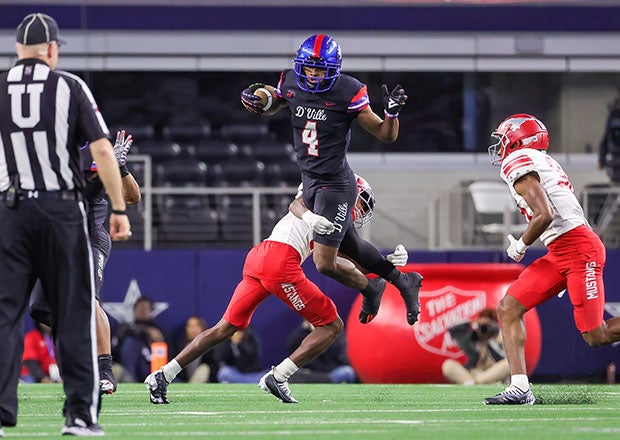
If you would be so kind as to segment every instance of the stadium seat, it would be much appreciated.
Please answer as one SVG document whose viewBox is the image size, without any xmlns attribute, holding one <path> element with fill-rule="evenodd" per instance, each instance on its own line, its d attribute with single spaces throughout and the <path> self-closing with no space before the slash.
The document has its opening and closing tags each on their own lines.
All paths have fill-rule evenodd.
<svg viewBox="0 0 620 440">
<path fill-rule="evenodd" d="M 211 135 L 211 127 L 209 123 L 198 123 L 196 124 L 167 125 L 162 128 L 162 134 L 164 139 L 179 142 L 195 142 L 208 137 Z"/>
<path fill-rule="evenodd" d="M 234 123 L 222 126 L 220 129 L 220 134 L 222 138 L 230 140 L 237 143 L 243 143 L 254 142 L 258 140 L 268 138 L 269 136 L 269 128 L 265 123 L 251 122 L 239 123 Z"/>
<path fill-rule="evenodd" d="M 238 153 L 238 146 L 229 140 L 218 138 L 214 138 L 210 139 L 205 139 L 196 143 L 194 146 L 194 158 L 205 161 L 209 165 L 232 159 L 236 157 Z"/>
<path fill-rule="evenodd" d="M 150 140 L 146 141 L 135 141 L 135 149 L 134 153 L 147 154 L 151 156 L 154 162 L 160 162 L 172 159 L 178 157 L 181 153 L 182 149 L 178 143 L 166 140 Z"/>
<path fill-rule="evenodd" d="M 219 224 L 219 217 L 217 211 L 209 208 L 201 196 L 166 196 L 160 219 L 160 226 L 158 232 L 158 247 L 198 247 L 212 244 L 220 239 Z"/>
<path fill-rule="evenodd" d="M 206 186 L 208 170 L 207 166 L 204 162 L 187 158 L 180 158 L 165 162 L 156 166 L 157 186 L 170 187 L 202 187 Z M 206 195 L 169 194 L 165 195 L 160 194 L 154 197 L 156 209 L 162 220 L 165 216 L 167 211 L 170 206 L 175 206 L 180 215 L 186 215 L 185 211 L 191 208 L 192 212 L 201 209 L 207 209 L 210 205 L 210 197 Z"/>
<path fill-rule="evenodd" d="M 278 163 L 284 161 L 288 161 L 295 160 L 295 153 L 292 145 L 287 142 L 282 142 L 275 140 L 266 139 L 246 145 L 246 147 L 249 151 L 246 155 L 262 161 L 266 163 Z"/>
<path fill-rule="evenodd" d="M 157 170 L 158 180 L 162 186 L 205 186 L 207 181 L 208 166 L 202 161 L 190 158 L 179 158 L 163 162 L 157 165 Z"/>
<path fill-rule="evenodd" d="M 241 246 L 248 247 L 253 245 L 253 220 L 251 202 L 251 198 L 247 195 L 245 200 L 249 200 L 250 204 L 239 202 L 239 198 L 233 197 L 231 202 L 226 206 L 220 207 L 218 211 L 221 223 L 221 239 L 229 246 Z M 261 208 L 261 235 L 260 239 L 266 238 L 278 219 L 273 209 L 269 209 L 266 205 L 266 201 L 263 201 Z"/>
<path fill-rule="evenodd" d="M 264 184 L 264 177 L 265 165 L 259 161 L 248 159 L 244 160 L 240 158 L 236 160 L 229 160 L 221 163 L 214 166 L 213 183 L 217 186 L 260 186 Z"/>
<path fill-rule="evenodd" d="M 279 163 L 273 163 L 266 166 L 265 175 L 265 180 L 268 185 L 273 186 L 298 186 L 301 181 L 301 174 L 298 165 L 294 162 L 289 160 L 287 161 L 283 161 Z"/>
<path fill-rule="evenodd" d="M 154 139 L 155 135 L 155 129 L 153 125 L 149 124 L 117 124 L 110 129 L 112 135 L 115 136 L 117 131 L 121 130 L 125 130 L 128 135 L 132 135 L 135 143 Z"/>
</svg>

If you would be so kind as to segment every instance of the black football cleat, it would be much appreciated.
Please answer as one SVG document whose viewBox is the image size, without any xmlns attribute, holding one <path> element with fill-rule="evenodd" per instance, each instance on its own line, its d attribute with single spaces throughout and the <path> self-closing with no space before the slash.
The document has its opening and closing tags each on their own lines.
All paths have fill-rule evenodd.
<svg viewBox="0 0 620 440">
<path fill-rule="evenodd" d="M 386 281 L 381 278 L 376 278 L 369 281 L 369 286 L 371 289 L 371 293 L 367 295 L 363 295 L 363 301 L 359 315 L 359 319 L 362 324 L 366 324 L 372 321 L 378 313 L 382 297 L 386 287 Z"/>
<path fill-rule="evenodd" d="M 420 311 L 419 295 L 419 291 L 421 287 L 423 278 L 419 273 L 415 272 L 401 274 L 406 278 L 405 284 L 399 290 L 405 304 L 407 313 L 407 321 L 409 325 L 413 325 L 417 322 Z"/>
</svg>

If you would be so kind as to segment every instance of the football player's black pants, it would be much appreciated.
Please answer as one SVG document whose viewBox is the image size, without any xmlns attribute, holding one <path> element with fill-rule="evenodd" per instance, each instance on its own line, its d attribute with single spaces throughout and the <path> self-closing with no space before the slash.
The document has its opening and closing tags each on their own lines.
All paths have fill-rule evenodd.
<svg viewBox="0 0 620 440">
<path fill-rule="evenodd" d="M 40 279 L 48 302 L 51 306 L 53 335 L 56 345 L 56 354 L 66 396 L 65 415 L 72 418 L 78 417 L 88 424 L 96 422 L 99 390 L 95 335 L 93 272 L 84 204 L 76 200 L 48 198 L 44 195 L 39 198 L 23 198 L 15 208 L 10 208 L 0 199 L 0 340 L 3 346 L 3 353 L 0 357 L 0 422 L 5 426 L 14 426 L 17 420 L 17 388 L 23 349 L 23 317 L 35 279 Z"/>
<path fill-rule="evenodd" d="M 340 245 L 339 251 L 353 259 L 363 267 L 369 271 L 380 276 L 388 281 L 393 282 L 397 279 L 399 273 L 393 264 L 386 260 L 378 249 L 373 245 L 367 241 L 362 239 L 355 228 L 352 225 L 347 231 Z"/>
</svg>

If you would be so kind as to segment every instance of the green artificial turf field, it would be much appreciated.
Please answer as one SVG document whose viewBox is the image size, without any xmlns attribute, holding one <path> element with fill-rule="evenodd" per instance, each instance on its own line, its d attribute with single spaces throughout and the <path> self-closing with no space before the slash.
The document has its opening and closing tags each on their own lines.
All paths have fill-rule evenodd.
<svg viewBox="0 0 620 440">
<path fill-rule="evenodd" d="M 172 439 L 187 437 L 195 438 L 220 439 L 442 439 L 620 439 L 620 385 L 534 385 L 533 390 L 539 402 L 533 406 L 484 406 L 481 399 L 502 390 L 501 386 L 408 385 L 340 385 L 292 384 L 291 389 L 299 404 L 283 404 L 254 385 L 212 384 L 193 385 L 173 383 L 168 389 L 169 405 L 151 405 L 143 384 L 121 384 L 116 394 L 104 397 L 100 421 L 108 438 L 128 439 L 137 438 Z M 42 385 L 19 385 L 20 404 L 18 428 L 4 428 L 7 438 L 27 438 L 58 437 L 64 420 L 60 415 L 63 398 L 62 388 L 59 384 Z"/>
</svg>

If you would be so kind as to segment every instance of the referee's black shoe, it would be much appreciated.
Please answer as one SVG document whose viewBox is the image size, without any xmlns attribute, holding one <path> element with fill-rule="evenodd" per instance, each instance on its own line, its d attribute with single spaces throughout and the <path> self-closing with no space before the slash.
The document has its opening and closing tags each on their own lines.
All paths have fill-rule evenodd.
<svg viewBox="0 0 620 440">
<path fill-rule="evenodd" d="M 146 387 L 150 393 L 150 402 L 153 404 L 168 404 L 170 403 L 167 398 L 167 391 L 168 383 L 166 380 L 162 370 L 160 370 L 150 374 L 144 381 Z"/>
<path fill-rule="evenodd" d="M 83 420 L 77 417 L 71 419 L 67 418 L 66 425 L 62 428 L 61 433 L 62 435 L 83 436 L 103 436 L 106 434 L 102 429 L 99 424 L 94 423 L 88 424 Z"/>
</svg>

